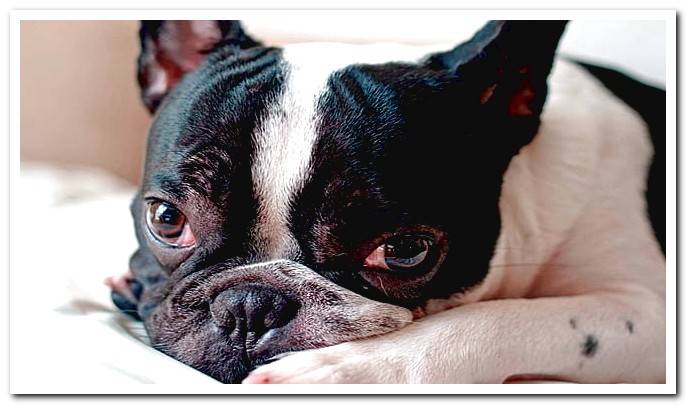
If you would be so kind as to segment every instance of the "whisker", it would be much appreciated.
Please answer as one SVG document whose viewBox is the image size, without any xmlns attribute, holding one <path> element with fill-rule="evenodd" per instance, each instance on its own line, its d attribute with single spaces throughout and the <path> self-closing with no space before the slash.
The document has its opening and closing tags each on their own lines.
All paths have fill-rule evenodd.
<svg viewBox="0 0 687 405">
<path fill-rule="evenodd" d="M 377 276 L 380 286 L 381 290 L 383 291 L 385 295 L 389 296 L 389 295 L 386 290 L 382 281 L 381 277 L 379 276 Z"/>
</svg>

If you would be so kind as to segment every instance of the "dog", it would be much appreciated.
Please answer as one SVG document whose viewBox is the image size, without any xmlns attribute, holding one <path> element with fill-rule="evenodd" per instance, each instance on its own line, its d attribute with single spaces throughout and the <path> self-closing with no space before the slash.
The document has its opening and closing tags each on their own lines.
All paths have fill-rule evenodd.
<svg viewBox="0 0 687 405">
<path fill-rule="evenodd" d="M 566 21 L 490 21 L 466 42 L 447 50 L 386 44 L 358 45 L 315 43 L 270 47 L 251 37 L 237 21 L 143 21 L 138 76 L 143 102 L 153 115 L 142 184 L 131 205 L 139 248 L 130 259 L 130 272 L 108 280 L 116 306 L 143 321 L 153 347 L 225 383 L 497 383 L 530 380 L 557 380 L 584 383 L 659 383 L 665 381 L 665 257 L 656 235 L 666 231 L 647 217 L 647 195 L 662 195 L 646 183 L 653 155 L 651 137 L 665 121 L 665 95 L 619 74 L 555 56 Z M 633 89 L 635 103 L 651 103 L 647 113 L 615 95 Z M 649 202 L 652 213 L 665 211 L 665 188 L 662 206 Z"/>
</svg>

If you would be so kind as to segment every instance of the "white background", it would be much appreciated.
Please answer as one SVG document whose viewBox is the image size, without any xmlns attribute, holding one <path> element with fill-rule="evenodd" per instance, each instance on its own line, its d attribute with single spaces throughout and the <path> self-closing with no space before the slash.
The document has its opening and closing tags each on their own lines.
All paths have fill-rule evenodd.
<svg viewBox="0 0 687 405">
<path fill-rule="evenodd" d="M 247 31 L 258 38 L 298 41 L 309 40 L 357 42 L 396 41 L 415 44 L 458 43 L 472 35 L 485 22 L 478 19 L 457 19 L 453 16 L 432 15 L 432 19 L 422 15 L 407 14 L 398 16 L 381 13 L 358 16 L 354 19 L 333 17 L 327 18 L 291 19 L 282 17 L 249 19 L 244 21 Z M 649 83 L 663 87 L 665 83 L 665 24 L 661 21 L 641 21 L 577 20 L 569 24 L 561 40 L 559 50 L 562 54 L 622 69 Z"/>
</svg>

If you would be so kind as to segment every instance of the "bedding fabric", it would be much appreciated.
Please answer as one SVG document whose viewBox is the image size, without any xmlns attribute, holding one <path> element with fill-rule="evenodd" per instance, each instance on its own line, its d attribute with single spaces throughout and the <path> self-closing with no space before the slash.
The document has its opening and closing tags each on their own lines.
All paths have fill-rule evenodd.
<svg viewBox="0 0 687 405">
<path fill-rule="evenodd" d="M 118 312 L 111 303 L 109 289 L 102 283 L 106 276 L 119 274 L 127 270 L 128 260 L 136 245 L 128 207 L 134 190 L 110 177 L 94 171 L 55 170 L 50 168 L 23 165 L 17 195 L 12 197 L 10 252 L 10 384 L 12 393 L 102 392 L 103 383 L 113 387 L 128 383 L 153 383 L 176 384 L 219 383 L 205 375 L 149 347 L 142 324 Z"/>
</svg>

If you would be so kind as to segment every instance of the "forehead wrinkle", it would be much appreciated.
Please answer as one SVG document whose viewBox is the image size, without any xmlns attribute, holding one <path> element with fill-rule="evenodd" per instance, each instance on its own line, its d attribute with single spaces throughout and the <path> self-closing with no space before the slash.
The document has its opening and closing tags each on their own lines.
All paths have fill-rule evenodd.
<svg viewBox="0 0 687 405">
<path fill-rule="evenodd" d="M 180 165 L 179 170 L 182 175 L 184 185 L 191 188 L 200 193 L 214 195 L 221 193 L 228 188 L 229 178 L 233 173 L 235 168 L 230 157 L 229 151 L 217 146 L 206 146 L 206 147 L 186 157 Z"/>
<path fill-rule="evenodd" d="M 237 51 L 230 49 L 230 53 L 216 51 L 203 63 L 199 69 L 187 75 L 173 91 L 171 95 L 197 101 L 202 98 L 203 93 L 214 92 L 216 97 L 222 97 L 225 92 L 232 89 L 241 82 L 265 71 L 274 71 L 270 68 L 279 64 L 281 50 L 277 48 L 260 48 L 259 52 L 242 50 Z M 218 87 L 225 90 L 217 93 Z"/>
<path fill-rule="evenodd" d="M 145 179 L 143 185 L 142 190 L 145 198 L 145 193 L 153 192 L 162 193 L 166 198 L 172 202 L 185 201 L 188 197 L 188 193 L 179 177 L 170 173 L 169 171 L 158 171 Z"/>
<path fill-rule="evenodd" d="M 191 102 L 188 112 L 188 124 L 191 135 L 181 141 L 190 144 L 197 139 L 203 139 L 209 135 L 238 136 L 240 131 L 240 121 L 254 117 L 250 114 L 254 110 L 248 106 L 254 105 L 257 99 L 269 97 L 273 90 L 273 86 L 281 80 L 279 65 L 276 59 L 270 58 L 266 61 L 260 60 L 242 65 L 240 71 L 233 70 L 218 72 L 201 86 L 193 89 L 191 94 L 187 96 Z M 235 141 L 228 138 L 228 142 Z"/>
</svg>

